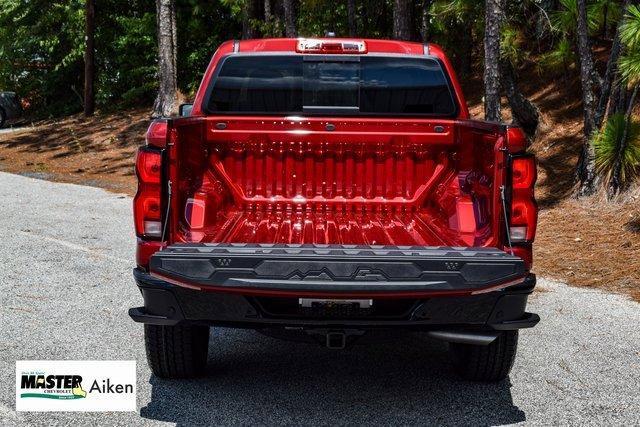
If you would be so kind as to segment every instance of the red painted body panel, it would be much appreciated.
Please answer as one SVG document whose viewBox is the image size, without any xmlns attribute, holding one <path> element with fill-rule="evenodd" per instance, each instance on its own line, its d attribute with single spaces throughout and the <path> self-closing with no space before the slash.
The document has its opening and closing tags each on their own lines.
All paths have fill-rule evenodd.
<svg viewBox="0 0 640 427">
<path fill-rule="evenodd" d="M 173 185 L 166 242 L 138 240 L 137 265 L 145 266 L 153 253 L 168 244 L 190 242 L 222 242 L 410 245 L 427 246 L 507 246 L 499 188 L 508 185 L 508 153 L 523 152 L 527 141 L 519 129 L 469 119 L 468 108 L 452 65 L 439 46 L 389 40 L 351 39 L 365 42 L 367 53 L 380 53 L 435 56 L 440 60 L 451 81 L 459 108 L 455 119 L 352 117 L 205 116 L 203 112 L 205 93 L 221 60 L 234 52 L 296 52 L 297 39 L 262 39 L 224 42 L 214 54 L 195 98 L 192 117 L 172 120 L 150 132 L 149 144 L 167 149 L 168 177 Z M 532 185 L 514 192 L 526 215 L 533 198 Z M 531 263 L 531 241 L 514 248 L 514 253 Z"/>
<path fill-rule="evenodd" d="M 194 100 L 192 115 L 199 116 L 204 114 L 203 105 L 205 93 L 215 72 L 216 67 L 225 56 L 234 52 L 279 52 L 296 53 L 297 39 L 278 38 L 280 39 L 260 39 L 236 41 L 228 41 L 222 44 L 214 54 L 204 75 L 201 84 Z M 442 61 L 445 71 L 450 77 L 455 93 L 455 97 L 459 106 L 458 119 L 469 119 L 468 107 L 454 69 L 448 58 L 439 46 L 430 43 L 426 49 L 424 44 L 394 40 L 362 39 L 339 39 L 344 40 L 365 41 L 367 48 L 367 53 L 380 53 L 414 55 L 423 55 L 428 54 L 436 57 Z M 330 42 L 334 39 L 326 39 Z"/>
</svg>

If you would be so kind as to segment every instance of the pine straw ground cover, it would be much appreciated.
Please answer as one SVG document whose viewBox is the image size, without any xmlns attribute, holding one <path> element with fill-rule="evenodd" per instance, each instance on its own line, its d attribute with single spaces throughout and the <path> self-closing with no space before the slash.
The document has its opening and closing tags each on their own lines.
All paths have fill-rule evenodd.
<svg viewBox="0 0 640 427">
<path fill-rule="evenodd" d="M 0 170 L 45 179 L 102 187 L 112 191 L 126 193 L 131 195 L 135 193 L 135 176 L 133 167 L 136 147 L 144 142 L 144 135 L 149 122 L 149 109 L 140 109 L 111 114 L 98 114 L 86 120 L 81 114 L 71 116 L 58 120 L 36 122 L 9 133 L 0 133 Z"/>
</svg>

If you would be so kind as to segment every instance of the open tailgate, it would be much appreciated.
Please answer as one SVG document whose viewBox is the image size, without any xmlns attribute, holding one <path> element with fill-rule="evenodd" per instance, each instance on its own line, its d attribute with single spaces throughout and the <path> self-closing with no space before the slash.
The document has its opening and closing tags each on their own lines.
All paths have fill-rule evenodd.
<svg viewBox="0 0 640 427">
<path fill-rule="evenodd" d="M 429 247 L 404 246 L 253 244 L 210 243 L 206 244 L 178 244 L 170 246 L 152 256 L 150 262 L 150 270 L 152 275 L 182 286 L 203 288 L 210 287 L 240 290 L 343 293 L 438 292 L 472 292 L 514 282 L 526 275 L 526 268 L 522 259 L 495 248 Z"/>
</svg>

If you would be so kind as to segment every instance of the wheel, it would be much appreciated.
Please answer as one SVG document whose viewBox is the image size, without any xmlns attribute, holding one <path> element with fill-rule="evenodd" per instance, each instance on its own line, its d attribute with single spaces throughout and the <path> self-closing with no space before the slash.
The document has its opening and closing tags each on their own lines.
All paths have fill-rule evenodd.
<svg viewBox="0 0 640 427">
<path fill-rule="evenodd" d="M 460 376 L 465 379 L 474 381 L 493 382 L 502 380 L 508 376 L 516 356 L 518 337 L 518 331 L 504 331 L 492 343 L 486 346 L 454 343 L 450 343 L 450 350 L 455 369 Z"/>
<path fill-rule="evenodd" d="M 204 372 L 207 362 L 209 335 L 209 327 L 197 325 L 180 325 L 173 326 L 144 325 L 145 343 L 148 364 L 156 377 L 173 379 L 197 377 Z"/>
<path fill-rule="evenodd" d="M 5 124 L 6 120 L 6 114 L 4 110 L 5 109 L 0 108 L 0 128 L 3 128 Z"/>
</svg>

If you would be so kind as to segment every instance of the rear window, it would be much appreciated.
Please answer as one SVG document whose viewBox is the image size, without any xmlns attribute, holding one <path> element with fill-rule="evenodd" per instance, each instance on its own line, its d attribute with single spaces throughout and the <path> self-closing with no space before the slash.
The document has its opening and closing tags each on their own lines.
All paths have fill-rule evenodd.
<svg viewBox="0 0 640 427">
<path fill-rule="evenodd" d="M 449 82 L 438 61 L 431 58 L 359 56 L 248 55 L 227 57 L 212 83 L 206 109 L 211 113 L 297 114 L 318 113 L 357 115 L 425 115 L 454 116 L 457 111 Z"/>
</svg>

